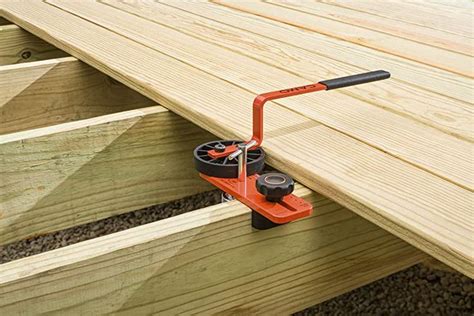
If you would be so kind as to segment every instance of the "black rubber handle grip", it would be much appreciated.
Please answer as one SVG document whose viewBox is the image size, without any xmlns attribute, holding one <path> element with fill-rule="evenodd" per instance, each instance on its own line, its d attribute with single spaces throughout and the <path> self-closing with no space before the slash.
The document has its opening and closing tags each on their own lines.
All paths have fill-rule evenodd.
<svg viewBox="0 0 474 316">
<path fill-rule="evenodd" d="M 386 71 L 382 70 L 375 71 L 354 75 L 333 79 L 318 82 L 324 85 L 328 88 L 326 90 L 336 89 L 370 82 L 387 79 L 390 78 L 390 73 Z"/>
</svg>

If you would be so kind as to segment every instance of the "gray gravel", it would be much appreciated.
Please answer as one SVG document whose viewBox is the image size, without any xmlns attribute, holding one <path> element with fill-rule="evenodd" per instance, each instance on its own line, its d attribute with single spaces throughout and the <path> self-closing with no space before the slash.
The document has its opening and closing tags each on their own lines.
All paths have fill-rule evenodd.
<svg viewBox="0 0 474 316">
<path fill-rule="evenodd" d="M 197 209 L 220 203 L 220 194 L 218 190 L 199 194 L 182 199 L 174 201 L 111 217 L 95 222 L 73 227 L 68 229 L 45 235 L 24 240 L 4 246 L 0 246 L 0 264 L 28 256 L 55 249 L 86 240 L 116 232 L 174 216 L 188 212 Z"/>
<path fill-rule="evenodd" d="M 422 265 L 418 265 L 411 268 L 360 288 L 323 303 L 294 314 L 298 316 L 309 315 L 473 315 L 472 302 L 474 295 L 474 284 L 472 280 L 458 273 L 432 269 Z M 112 217 L 96 222 L 75 227 L 58 232 L 17 242 L 0 248 L 0 264 L 10 261 L 115 232 L 173 216 L 220 202 L 220 194 L 216 191 L 209 193 L 200 194 L 183 199 Z"/>
<path fill-rule="evenodd" d="M 472 280 L 459 273 L 436 270 L 420 264 L 350 292 L 328 301 L 295 314 L 296 316 L 311 315 L 451 315 L 473 315 L 472 302 L 474 295 L 474 285 Z"/>
</svg>

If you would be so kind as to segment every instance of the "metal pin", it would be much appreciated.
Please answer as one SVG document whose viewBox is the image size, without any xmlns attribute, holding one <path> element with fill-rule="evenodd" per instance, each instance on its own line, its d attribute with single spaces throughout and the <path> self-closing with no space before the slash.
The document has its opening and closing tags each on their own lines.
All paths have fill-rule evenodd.
<svg viewBox="0 0 474 316">
<path fill-rule="evenodd" d="M 238 156 L 238 178 L 240 179 L 243 172 L 244 172 L 244 168 L 246 168 L 247 153 L 246 146 L 245 144 L 238 144 L 237 146 L 239 149 L 240 153 Z M 230 158 L 230 154 L 228 159 L 232 159 L 234 158 Z M 234 155 L 237 151 L 233 153 Z"/>
<path fill-rule="evenodd" d="M 247 150 L 251 148 L 256 145 L 257 142 L 255 140 L 251 140 L 246 144 L 240 144 L 237 146 L 239 149 L 235 151 L 228 156 L 229 160 L 233 160 L 234 159 L 238 156 L 242 154 L 242 150 L 241 148 L 245 147 Z M 241 145 L 246 145 L 244 146 L 239 146 Z"/>
</svg>

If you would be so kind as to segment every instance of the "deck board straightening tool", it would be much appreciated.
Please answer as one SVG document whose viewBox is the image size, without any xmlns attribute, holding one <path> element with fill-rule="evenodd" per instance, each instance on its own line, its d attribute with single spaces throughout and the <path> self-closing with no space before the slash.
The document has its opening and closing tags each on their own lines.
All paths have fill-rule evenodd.
<svg viewBox="0 0 474 316">
<path fill-rule="evenodd" d="M 265 163 L 265 153 L 261 146 L 263 139 L 263 106 L 268 101 L 318 91 L 329 90 L 361 84 L 390 78 L 390 72 L 379 70 L 360 74 L 338 78 L 298 87 L 261 94 L 254 99 L 253 106 L 253 137 L 247 142 L 235 140 L 221 140 L 209 142 L 198 146 L 194 151 L 194 159 L 196 168 L 200 173 L 201 177 L 252 209 L 252 226 L 257 229 L 268 229 L 310 215 L 312 211 L 312 205 L 303 199 L 292 194 L 294 187 L 294 180 L 286 174 L 273 172 L 260 175 Z"/>
</svg>

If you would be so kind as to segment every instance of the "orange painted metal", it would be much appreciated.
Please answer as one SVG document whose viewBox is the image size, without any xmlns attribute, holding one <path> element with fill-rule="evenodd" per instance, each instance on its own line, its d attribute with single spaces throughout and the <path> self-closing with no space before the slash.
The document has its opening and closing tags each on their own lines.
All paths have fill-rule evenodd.
<svg viewBox="0 0 474 316">
<path fill-rule="evenodd" d="M 327 88 L 324 84 L 318 83 L 311 84 L 277 91 L 275 91 L 266 93 L 258 95 L 254 100 L 253 105 L 253 133 L 252 140 L 255 140 L 257 142 L 255 146 L 250 149 L 250 150 L 260 146 L 263 141 L 264 124 L 263 117 L 263 109 L 266 102 L 277 99 L 314 92 L 326 90 Z"/>
<path fill-rule="evenodd" d="M 224 191 L 228 193 L 247 206 L 251 209 L 259 213 L 271 221 L 277 224 L 283 224 L 311 215 L 313 209 L 312 205 L 303 199 L 291 194 L 286 196 L 279 202 L 268 202 L 265 197 L 256 190 L 256 181 L 259 175 L 254 175 L 246 177 L 245 183 L 236 178 L 223 178 L 211 177 L 203 174 L 199 174 L 202 178 Z"/>
<path fill-rule="evenodd" d="M 300 198 L 292 194 L 283 197 L 281 201 L 277 202 L 273 202 L 267 201 L 265 197 L 256 190 L 255 182 L 259 175 L 247 176 L 245 166 L 238 178 L 223 178 L 213 177 L 201 174 L 201 177 L 222 190 L 231 195 L 253 210 L 259 213 L 271 221 L 278 224 L 283 224 L 310 215 L 312 211 L 312 205 Z M 327 88 L 324 84 L 318 83 L 260 94 L 254 99 L 253 106 L 253 134 L 251 140 L 245 143 L 255 140 L 256 144 L 248 150 L 253 150 L 260 146 L 263 141 L 264 127 L 263 112 L 265 103 L 272 100 L 324 90 Z M 208 151 L 208 155 L 215 159 L 225 157 L 239 149 L 236 145 L 230 145 L 225 148 L 223 152 L 219 152 L 214 149 Z"/>
<path fill-rule="evenodd" d="M 233 196 L 253 210 L 259 213 L 271 221 L 278 224 L 286 223 L 311 214 L 312 210 L 311 204 L 291 194 L 283 197 L 281 201 L 277 202 L 270 202 L 261 194 L 257 190 L 255 185 L 258 175 L 247 176 L 245 165 L 238 178 L 222 178 L 212 177 L 201 174 L 201 177 Z M 260 94 L 254 99 L 253 106 L 253 136 L 245 145 L 253 141 L 256 143 L 248 150 L 254 150 L 262 144 L 264 135 L 264 128 L 263 111 L 265 103 L 269 101 L 313 92 L 334 89 L 356 85 L 389 78 L 391 73 L 381 70 L 366 73 L 333 79 L 307 85 Z M 228 146 L 220 153 L 213 149 L 208 151 L 208 155 L 214 159 L 226 157 L 239 149 L 236 145 Z"/>
<path fill-rule="evenodd" d="M 222 152 L 217 152 L 217 151 L 213 149 L 208 151 L 208 155 L 214 159 L 221 158 L 225 157 L 234 152 L 238 149 L 236 145 L 228 145 L 230 146 L 226 146 L 225 150 Z"/>
</svg>

